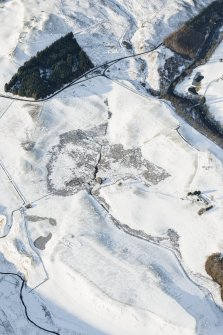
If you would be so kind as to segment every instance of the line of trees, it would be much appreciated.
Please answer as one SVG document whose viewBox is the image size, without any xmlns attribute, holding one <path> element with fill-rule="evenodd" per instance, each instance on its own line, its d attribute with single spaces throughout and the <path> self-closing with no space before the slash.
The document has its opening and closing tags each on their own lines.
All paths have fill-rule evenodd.
<svg viewBox="0 0 223 335">
<path fill-rule="evenodd" d="M 53 93 L 59 89 L 64 85 L 70 82 L 84 73 L 94 66 L 86 54 L 79 45 L 71 32 L 58 40 L 42 51 L 37 53 L 37 55 L 33 57 L 17 70 L 19 71 L 11 78 L 10 82 L 5 84 L 5 91 L 22 96 L 31 97 L 35 99 L 41 99 Z"/>
</svg>

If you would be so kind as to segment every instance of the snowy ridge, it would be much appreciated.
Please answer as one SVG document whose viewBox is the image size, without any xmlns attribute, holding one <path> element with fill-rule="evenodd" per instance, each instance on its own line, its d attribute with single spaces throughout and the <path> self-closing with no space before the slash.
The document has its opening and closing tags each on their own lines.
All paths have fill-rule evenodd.
<svg viewBox="0 0 223 335">
<path fill-rule="evenodd" d="M 0 334 L 13 334 L 106 335 L 160 335 L 221 335 L 223 324 L 222 309 L 218 286 L 207 276 L 204 266 L 207 256 L 214 252 L 222 252 L 223 245 L 222 208 L 222 150 L 182 121 L 167 102 L 149 96 L 147 88 L 157 84 L 155 64 L 160 64 L 160 59 L 171 56 L 161 45 L 158 51 L 160 56 L 148 55 L 121 60 L 103 71 L 94 74 L 95 78 L 86 77 L 47 100 L 38 102 L 10 100 L 0 97 L 0 271 Z M 1 42 L 5 47 L 0 50 L 0 91 L 3 92 L 4 85 L 23 62 L 67 32 L 72 31 L 79 42 L 96 66 L 115 59 L 146 51 L 161 43 L 166 36 L 212 1 L 154 0 L 137 2 L 132 0 L 101 0 L 94 2 L 63 0 L 51 2 L 9 0 L 1 4 Z M 215 80 L 216 70 L 201 86 L 201 91 L 206 93 L 209 103 L 214 97 L 213 89 L 207 89 L 211 79 Z M 214 208 L 200 216 L 197 212 L 208 204 Z M 190 197 L 187 192 L 202 191 L 202 198 Z M 221 53 L 221 46 L 209 63 L 213 64 Z M 181 87 L 184 91 L 188 84 L 184 82 Z"/>
</svg>

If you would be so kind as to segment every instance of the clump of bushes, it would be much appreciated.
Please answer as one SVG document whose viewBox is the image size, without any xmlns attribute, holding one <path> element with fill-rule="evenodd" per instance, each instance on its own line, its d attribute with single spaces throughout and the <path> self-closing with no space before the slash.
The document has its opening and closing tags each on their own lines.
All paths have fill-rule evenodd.
<svg viewBox="0 0 223 335">
<path fill-rule="evenodd" d="M 221 297 L 223 301 L 223 255 L 220 253 L 214 253 L 208 257 L 205 265 L 205 269 L 208 275 L 210 275 L 214 281 L 220 285 L 221 289 Z"/>
<path fill-rule="evenodd" d="M 201 191 L 198 190 L 197 192 L 197 190 L 193 192 L 189 192 L 188 191 L 187 196 L 195 196 L 193 195 L 197 196 L 200 196 L 201 195 Z"/>
<path fill-rule="evenodd" d="M 58 90 L 64 85 L 72 81 L 94 66 L 86 54 L 81 48 L 74 37 L 72 32 L 60 38 L 51 45 L 42 51 L 37 53 L 37 55 L 26 62 L 19 68 L 17 73 L 11 78 L 10 82 L 5 84 L 5 91 L 22 96 L 31 97 L 35 99 L 41 99 L 53 93 Z"/>
<path fill-rule="evenodd" d="M 213 205 L 209 205 L 211 206 L 208 206 L 204 208 L 199 209 L 198 214 L 198 215 L 202 215 L 206 212 L 212 209 L 213 207 Z"/>
</svg>

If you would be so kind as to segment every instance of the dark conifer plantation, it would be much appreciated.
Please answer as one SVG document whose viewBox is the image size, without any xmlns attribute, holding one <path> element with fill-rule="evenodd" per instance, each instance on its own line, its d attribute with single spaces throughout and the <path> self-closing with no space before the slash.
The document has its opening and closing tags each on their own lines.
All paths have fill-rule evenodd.
<svg viewBox="0 0 223 335">
<path fill-rule="evenodd" d="M 37 55 L 26 62 L 19 68 L 17 73 L 11 78 L 10 82 L 5 84 L 5 91 L 22 96 L 31 97 L 35 99 L 41 99 L 53 93 L 58 90 L 64 85 L 72 81 L 94 66 L 86 54 L 81 48 L 74 37 L 72 32 L 59 39 L 42 51 L 37 53 Z"/>
</svg>

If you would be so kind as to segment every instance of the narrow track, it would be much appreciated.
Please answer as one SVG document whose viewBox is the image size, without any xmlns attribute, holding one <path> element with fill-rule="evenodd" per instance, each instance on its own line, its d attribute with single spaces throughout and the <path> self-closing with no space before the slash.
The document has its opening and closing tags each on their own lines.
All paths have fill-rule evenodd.
<svg viewBox="0 0 223 335">
<path fill-rule="evenodd" d="M 87 75 L 92 74 L 96 71 L 101 69 L 102 73 L 96 75 L 93 77 L 104 75 L 108 68 L 118 62 L 126 59 L 138 57 L 142 55 L 148 54 L 154 51 L 160 47 L 163 43 L 161 43 L 149 50 L 143 52 L 130 55 L 118 58 L 109 62 L 106 62 L 93 68 L 74 80 L 70 83 L 66 85 L 62 88 L 51 95 L 43 99 L 36 100 L 24 98 L 20 98 L 7 95 L 3 94 L 0 94 L 0 97 L 3 98 L 11 100 L 21 101 L 34 103 L 38 103 L 50 100 L 51 99 L 66 89 L 75 85 L 81 83 L 80 80 L 85 77 L 84 81 L 86 81 L 91 79 L 94 77 L 86 78 Z"/>
<path fill-rule="evenodd" d="M 196 103 L 189 98 L 185 96 L 184 97 L 177 94 L 176 89 L 177 85 L 185 79 L 189 75 L 190 75 L 195 68 L 207 61 L 210 56 L 210 50 L 212 51 L 222 42 L 223 38 L 223 34 L 221 31 L 223 24 L 223 17 L 215 26 L 211 32 L 201 50 L 197 56 L 188 68 L 175 79 L 173 81 L 169 87 L 167 92 L 160 97 L 171 102 L 175 109 L 175 112 L 184 120 L 201 134 L 223 149 L 223 131 L 208 117 L 207 112 L 207 107 L 204 100 L 201 99 L 201 101 Z"/>
<path fill-rule="evenodd" d="M 40 326 L 32 320 L 29 316 L 27 309 L 27 307 L 24 301 L 23 291 L 26 289 L 26 282 L 22 276 L 17 273 L 4 272 L 0 272 L 0 275 L 5 275 L 12 276 L 16 278 L 21 282 L 20 293 L 21 294 L 19 294 L 22 305 L 23 305 L 25 314 L 29 322 L 33 324 L 33 325 L 39 329 L 51 334 L 53 334 L 60 335 L 60 333 L 58 331 L 50 330 L 46 328 Z"/>
<path fill-rule="evenodd" d="M 15 182 L 6 168 L 1 160 L 0 161 L 0 166 L 10 182 L 18 195 L 22 201 L 24 206 L 26 202 L 27 202 L 24 196 L 18 186 Z"/>
<path fill-rule="evenodd" d="M 181 269 L 187 279 L 194 285 L 200 289 L 203 293 L 206 292 L 204 295 L 207 297 L 209 296 L 214 305 L 216 306 L 219 311 L 223 312 L 223 308 L 218 305 L 215 301 L 214 297 L 211 291 L 207 288 L 195 282 L 195 280 L 191 278 L 191 277 L 185 269 L 180 258 L 176 253 L 174 250 L 167 246 L 161 244 L 152 240 L 151 239 L 145 232 L 136 230 L 128 226 L 129 225 L 122 224 L 112 215 L 109 209 L 107 209 L 107 206 L 102 203 L 98 197 L 91 193 L 90 194 L 91 196 L 101 208 L 102 210 L 107 212 L 108 215 L 111 219 L 116 228 L 133 237 L 147 242 L 148 243 L 152 245 L 154 245 L 162 249 L 167 251 L 173 255 L 177 263 Z"/>
<path fill-rule="evenodd" d="M 107 70 L 113 65 L 123 60 L 131 58 L 139 57 L 142 55 L 148 54 L 158 49 L 162 44 L 162 42 L 153 48 L 147 51 L 123 57 L 118 58 L 112 61 L 99 65 L 88 71 L 81 76 L 59 90 L 50 96 L 46 98 L 38 100 L 34 100 L 9 96 L 8 95 L 0 94 L 0 97 L 14 101 L 21 101 L 35 103 L 40 103 L 51 99 L 66 89 L 73 86 L 92 79 L 99 76 L 103 76 L 109 79 L 106 74 Z M 112 220 L 116 227 L 132 237 L 146 241 L 151 244 L 155 244 L 160 248 L 162 248 L 173 254 L 178 264 L 187 278 L 195 285 L 201 290 L 207 292 L 206 296 L 209 296 L 212 301 L 217 308 L 222 312 L 222 310 L 216 303 L 213 296 L 212 292 L 198 284 L 189 276 L 187 272 L 184 268 L 179 258 L 173 250 L 167 247 L 163 246 L 148 239 L 146 235 L 134 230 L 129 227 L 125 225 L 120 224 L 113 216 Z M 4 272 L 0 272 L 1 275 L 12 276 L 16 277 L 21 282 L 20 293 L 20 299 L 22 304 L 24 308 L 25 314 L 27 318 L 33 325 L 39 329 L 52 334 L 60 335 L 59 331 L 50 330 L 40 326 L 31 319 L 28 313 L 27 307 L 24 300 L 24 290 L 27 288 L 25 279 L 17 273 Z M 21 199 L 24 205 L 27 201 L 10 175 L 3 164 L 0 160 L 0 166 L 6 175 L 8 179 Z M 99 70 L 102 72 L 94 75 L 94 71 L 95 72 Z M 99 203 L 105 211 L 106 207 Z M 143 95 L 135 91 L 134 93 L 138 94 L 142 96 Z M 98 201 L 93 195 L 92 197 L 98 202 Z M 28 236 L 27 228 L 26 226 L 27 238 Z M 86 77 L 92 74 L 92 77 Z M 129 87 L 124 87 L 131 90 Z M 111 216 L 110 212 L 107 213 Z M 25 220 L 25 216 L 23 219 Z M 1 237 L 4 238 L 5 236 Z"/>
</svg>

